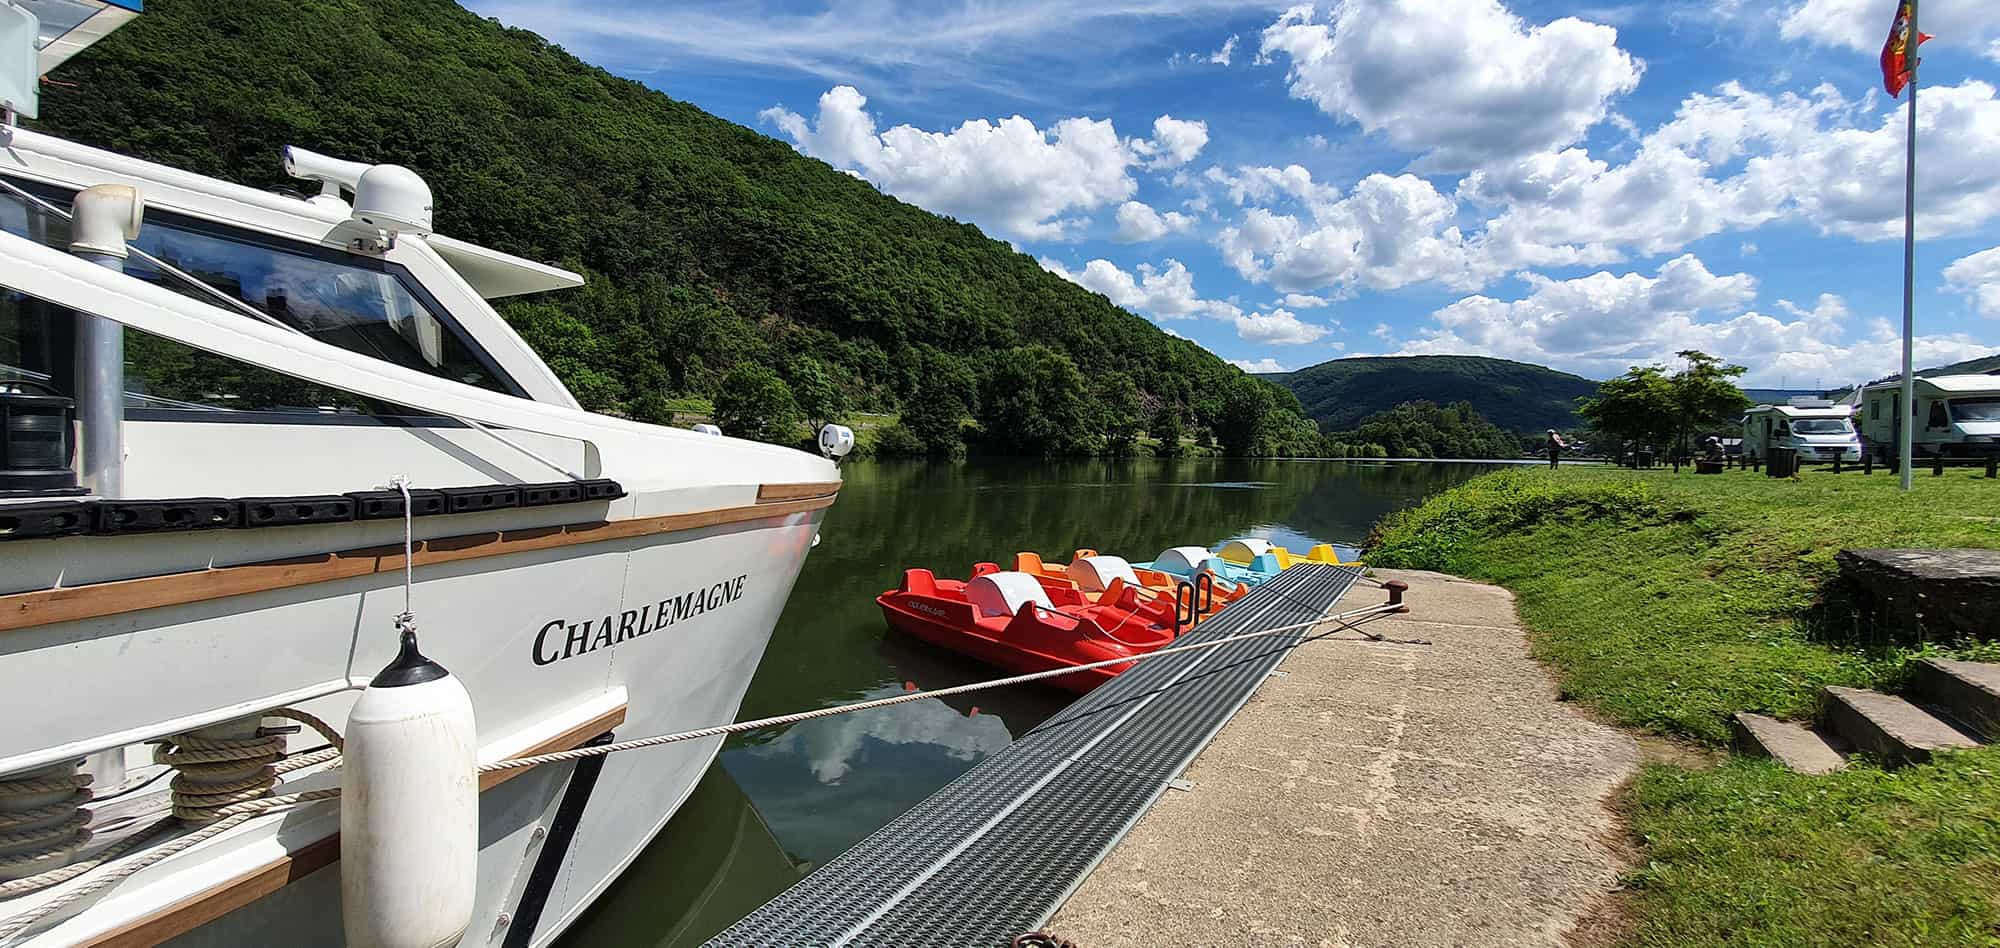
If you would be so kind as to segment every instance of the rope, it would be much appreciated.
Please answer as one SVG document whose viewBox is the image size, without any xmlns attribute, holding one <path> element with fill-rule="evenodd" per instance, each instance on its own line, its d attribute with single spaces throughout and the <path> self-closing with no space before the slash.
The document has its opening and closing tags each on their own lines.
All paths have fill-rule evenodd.
<svg viewBox="0 0 2000 948">
<path fill-rule="evenodd" d="M 1188 645 L 1170 646 L 1141 654 L 927 691 L 915 691 L 884 698 L 622 742 L 492 762 L 478 767 L 481 774 L 536 766 L 547 763 L 578 760 L 624 751 L 786 725 L 842 714 L 1038 681 L 1078 672 L 1145 660 L 1155 657 L 1203 649 L 1311 627 L 1330 621 L 1352 626 L 1347 620 L 1401 611 L 1404 607 L 1384 604 L 1283 626 Z"/>
<path fill-rule="evenodd" d="M 1081 948 L 1074 941 L 1043 931 L 1034 931 L 1017 936 L 1010 942 L 1010 948 Z"/>
<path fill-rule="evenodd" d="M 0 849 L 19 850 L 0 857 L 0 871 L 22 871 L 45 859 L 86 843 L 92 836 L 88 827 L 89 815 L 80 808 L 91 799 L 90 784 L 93 778 L 89 775 L 74 772 L 59 776 L 0 781 L 0 800 L 38 797 L 68 791 L 68 797 L 31 808 L 0 813 Z"/>
<path fill-rule="evenodd" d="M 188 733 L 176 735 L 155 749 L 154 761 L 179 771 L 171 784 L 173 816 L 195 825 L 220 819 L 232 806 L 262 799 L 278 782 L 279 774 L 335 759 L 344 745 L 341 736 L 328 723 L 306 712 L 283 707 L 267 715 L 297 721 L 315 730 L 333 746 L 323 750 L 285 760 L 286 735 L 262 729 L 253 737 L 228 739 L 210 738 Z"/>
</svg>

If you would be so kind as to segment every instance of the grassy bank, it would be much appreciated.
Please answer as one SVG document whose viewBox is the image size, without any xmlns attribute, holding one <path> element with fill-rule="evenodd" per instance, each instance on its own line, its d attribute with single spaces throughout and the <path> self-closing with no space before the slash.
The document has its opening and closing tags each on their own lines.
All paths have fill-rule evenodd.
<svg viewBox="0 0 2000 948">
<path fill-rule="evenodd" d="M 1788 482 L 1736 471 L 1722 476 L 1575 469 L 1504 472 L 1480 478 L 1381 523 L 1369 561 L 1378 565 L 1440 570 L 1503 584 L 1515 592 L 1537 656 L 1550 664 L 1565 694 L 1628 726 L 1712 744 L 1726 740 L 1728 716 L 1739 709 L 1806 718 L 1821 685 L 1896 686 L 1915 648 L 1852 642 L 1840 611 L 1818 607 L 1838 549 L 1874 546 L 2000 546 L 2000 485 L 1964 471 L 1918 479 L 1916 492 L 1903 496 L 1890 476 L 1814 472 Z M 1707 771 L 1651 764 L 1632 790 L 1632 820 L 1648 851 L 1632 878 L 1640 945 L 2000 945 L 2000 751 L 1982 749 L 1894 773 L 1863 765 L 1830 777 L 1801 777 L 1761 761 L 1735 760 Z M 2000 660 L 2000 647 L 1929 645 L 1922 650 Z"/>
</svg>

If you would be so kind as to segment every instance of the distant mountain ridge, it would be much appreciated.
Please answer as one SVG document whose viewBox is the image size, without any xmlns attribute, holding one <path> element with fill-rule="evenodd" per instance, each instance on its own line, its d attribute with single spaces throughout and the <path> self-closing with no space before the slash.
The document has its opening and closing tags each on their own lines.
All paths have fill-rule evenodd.
<svg viewBox="0 0 2000 948">
<path fill-rule="evenodd" d="M 1503 428 L 1523 432 L 1580 427 L 1582 422 L 1575 416 L 1576 398 L 1596 394 L 1597 381 L 1537 365 L 1480 356 L 1428 355 L 1342 358 L 1295 371 L 1261 376 L 1291 389 L 1308 416 L 1329 431 L 1350 430 L 1367 417 L 1406 402 L 1424 400 L 1443 405 L 1466 400 L 1489 421 Z"/>
</svg>

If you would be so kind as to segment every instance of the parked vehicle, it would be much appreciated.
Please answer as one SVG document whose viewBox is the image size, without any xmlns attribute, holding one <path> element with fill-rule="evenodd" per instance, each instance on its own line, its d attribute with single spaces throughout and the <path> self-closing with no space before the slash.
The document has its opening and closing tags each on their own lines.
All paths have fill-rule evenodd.
<svg viewBox="0 0 2000 948">
<path fill-rule="evenodd" d="M 1917 378 L 1914 383 L 1912 444 L 1917 456 L 1989 456 L 2000 452 L 2000 375 L 1956 375 Z M 1885 461 L 1896 454 L 1900 430 L 1901 379 L 1889 379 L 1866 386 L 1862 392 L 1860 424 L 1870 449 Z"/>
<path fill-rule="evenodd" d="M 1823 460 L 1861 461 L 1861 441 L 1852 423 L 1853 407 L 1821 399 L 1793 398 L 1788 405 L 1760 405 L 1747 412 L 1743 420 L 1744 438 L 1748 456 L 1767 460 L 1775 450 L 1792 450 L 1800 461 Z"/>
</svg>

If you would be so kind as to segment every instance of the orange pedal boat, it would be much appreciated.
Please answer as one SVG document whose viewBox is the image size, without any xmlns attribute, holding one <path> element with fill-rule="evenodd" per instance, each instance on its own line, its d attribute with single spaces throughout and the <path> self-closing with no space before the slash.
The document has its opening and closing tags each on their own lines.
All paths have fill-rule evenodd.
<svg viewBox="0 0 2000 948">
<path fill-rule="evenodd" d="M 1095 550 L 1081 549 L 1075 552 L 1071 563 L 1064 566 L 1046 564 L 1036 552 L 1018 552 L 1015 557 L 1015 570 L 1033 575 L 1045 583 L 1069 584 L 1091 601 L 1102 601 L 1103 592 L 1115 581 L 1144 589 L 1143 595 L 1178 604 L 1185 624 L 1191 626 L 1247 593 L 1249 587 L 1238 584 L 1209 581 L 1196 591 L 1193 581 L 1164 572 L 1136 567 L 1122 557 L 1100 554 Z M 1184 596 L 1201 607 L 1193 610 L 1181 601 Z M 1189 586 L 1189 592 L 1183 593 L 1182 586 Z"/>
<path fill-rule="evenodd" d="M 1144 654 L 1171 643 L 1183 626 L 1173 600 L 1141 595 L 1139 590 L 1117 579 L 1093 602 L 1072 586 L 1020 571 L 1002 571 L 993 563 L 977 563 L 969 580 L 937 579 L 929 569 L 906 569 L 901 585 L 876 597 L 888 624 L 898 631 L 1016 673 L 1037 672 Z M 1124 663 L 1053 677 L 1047 683 L 1080 693 L 1093 689 L 1130 666 Z"/>
</svg>

